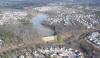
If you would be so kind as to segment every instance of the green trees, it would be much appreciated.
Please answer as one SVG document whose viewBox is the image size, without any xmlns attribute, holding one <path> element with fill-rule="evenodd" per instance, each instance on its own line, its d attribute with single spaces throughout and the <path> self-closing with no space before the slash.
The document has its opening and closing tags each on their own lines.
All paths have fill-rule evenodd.
<svg viewBox="0 0 100 58">
<path fill-rule="evenodd" d="M 57 35 L 57 42 L 60 43 L 62 39 L 61 36 L 62 35 Z"/>
<path fill-rule="evenodd" d="M 10 38 L 8 39 L 13 38 L 15 37 L 15 34 L 13 32 L 5 30 L 5 31 L 0 32 L 0 35 L 4 38 Z"/>
<path fill-rule="evenodd" d="M 3 30 L 5 31 L 1 31 L 0 34 L 2 36 L 4 43 L 8 41 L 11 42 L 13 38 L 15 38 L 16 35 L 12 32 L 11 31 Z"/>
<path fill-rule="evenodd" d="M 31 22 L 29 20 L 25 19 L 21 19 L 20 21 L 21 23 L 26 25 L 27 24 L 31 24 Z"/>
</svg>

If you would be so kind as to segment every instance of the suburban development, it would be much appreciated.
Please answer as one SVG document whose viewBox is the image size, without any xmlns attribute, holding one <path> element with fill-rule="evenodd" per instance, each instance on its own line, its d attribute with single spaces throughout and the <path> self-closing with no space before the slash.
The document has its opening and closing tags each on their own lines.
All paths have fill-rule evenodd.
<svg viewBox="0 0 100 58">
<path fill-rule="evenodd" d="M 55 0 L 2 0 L 4 1 L 0 1 L 0 58 L 100 58 L 100 1 L 96 0 Z"/>
</svg>

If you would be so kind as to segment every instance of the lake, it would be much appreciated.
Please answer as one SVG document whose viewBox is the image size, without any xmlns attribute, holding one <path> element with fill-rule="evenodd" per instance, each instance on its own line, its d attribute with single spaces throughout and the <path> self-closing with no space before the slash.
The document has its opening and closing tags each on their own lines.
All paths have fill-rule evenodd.
<svg viewBox="0 0 100 58">
<path fill-rule="evenodd" d="M 39 35 L 42 36 L 49 36 L 54 34 L 54 30 L 53 30 L 42 25 L 42 22 L 48 18 L 48 16 L 44 14 L 41 13 L 31 19 L 32 23 L 33 21 L 34 26 L 37 30 Z"/>
</svg>

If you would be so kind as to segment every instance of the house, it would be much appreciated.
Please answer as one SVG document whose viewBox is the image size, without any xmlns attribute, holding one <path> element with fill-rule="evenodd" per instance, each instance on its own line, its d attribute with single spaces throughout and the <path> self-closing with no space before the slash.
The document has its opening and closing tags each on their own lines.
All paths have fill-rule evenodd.
<svg viewBox="0 0 100 58">
<path fill-rule="evenodd" d="M 25 58 L 25 56 L 23 55 L 21 55 L 17 58 Z"/>
<path fill-rule="evenodd" d="M 54 52 L 49 53 L 48 55 L 52 57 L 56 55 Z"/>
<path fill-rule="evenodd" d="M 60 56 L 63 56 L 63 52 L 58 52 L 56 53 Z"/>
<path fill-rule="evenodd" d="M 0 47 L 3 43 L 3 41 L 1 36 L 3 35 L 0 35 Z"/>
<path fill-rule="evenodd" d="M 69 56 L 64 56 L 61 58 L 69 58 Z"/>
<path fill-rule="evenodd" d="M 2 44 L 2 40 L 0 38 L 0 47 Z"/>
</svg>

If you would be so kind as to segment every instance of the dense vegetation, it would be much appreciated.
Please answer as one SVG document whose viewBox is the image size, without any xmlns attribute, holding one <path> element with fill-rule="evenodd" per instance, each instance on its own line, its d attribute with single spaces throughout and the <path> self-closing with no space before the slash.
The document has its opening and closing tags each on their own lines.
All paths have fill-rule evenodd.
<svg viewBox="0 0 100 58">
<path fill-rule="evenodd" d="M 60 43 L 62 39 L 60 34 L 59 36 L 58 34 L 57 38 L 57 42 Z"/>
<path fill-rule="evenodd" d="M 26 25 L 27 24 L 31 24 L 31 22 L 29 20 L 25 19 L 21 19 L 20 21 L 21 23 Z"/>
<path fill-rule="evenodd" d="M 13 37 L 14 39 L 16 35 L 12 32 L 10 31 L 5 30 L 0 32 L 0 36 L 3 38 L 3 42 L 6 43 L 7 42 L 11 42 L 13 39 Z"/>
<path fill-rule="evenodd" d="M 12 32 L 6 30 L 1 32 L 0 31 L 0 35 L 4 38 L 10 38 L 8 39 L 13 38 L 15 37 L 15 34 Z"/>
</svg>

